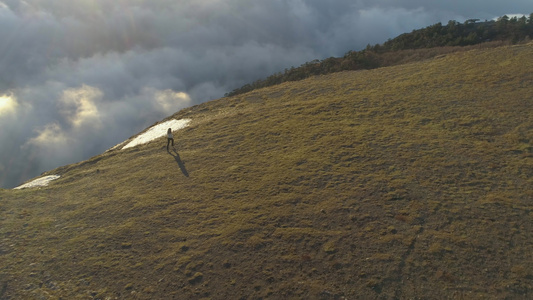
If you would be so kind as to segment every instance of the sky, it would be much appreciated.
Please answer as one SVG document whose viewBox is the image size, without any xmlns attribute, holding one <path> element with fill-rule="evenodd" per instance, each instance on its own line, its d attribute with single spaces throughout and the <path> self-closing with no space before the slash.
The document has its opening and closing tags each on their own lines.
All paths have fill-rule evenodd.
<svg viewBox="0 0 533 300">
<path fill-rule="evenodd" d="M 533 2 L 528 0 L 270 0 L 27 0 L 0 0 L 0 188 L 11 188 L 56 167 L 84 160 L 101 153 L 164 118 L 184 108 L 221 97 L 226 93 L 243 85 L 315 59 L 341 56 L 351 50 L 361 50 L 367 45 L 381 43 L 400 34 L 441 22 L 445 24 L 450 20 L 463 21 L 474 18 L 488 20 L 507 14 L 530 14 L 533 10 Z"/>
</svg>

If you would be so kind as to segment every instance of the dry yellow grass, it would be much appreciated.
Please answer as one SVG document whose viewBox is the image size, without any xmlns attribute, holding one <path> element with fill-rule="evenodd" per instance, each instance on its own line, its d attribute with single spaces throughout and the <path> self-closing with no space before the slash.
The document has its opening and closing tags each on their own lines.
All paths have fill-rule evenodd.
<svg viewBox="0 0 533 300">
<path fill-rule="evenodd" d="M 455 53 L 430 60 L 368 71 L 344 72 L 284 84 L 234 97 L 220 99 L 182 110 L 172 117 L 193 119 L 191 126 L 176 133 L 177 151 L 167 152 L 164 139 L 126 150 L 106 152 L 87 161 L 49 171 L 63 176 L 42 189 L 0 190 L 0 299 L 343 299 L 404 299 L 408 298 L 527 299 L 533 292 L 533 211 L 533 114 L 531 87 L 533 83 L 533 44 Z"/>
</svg>

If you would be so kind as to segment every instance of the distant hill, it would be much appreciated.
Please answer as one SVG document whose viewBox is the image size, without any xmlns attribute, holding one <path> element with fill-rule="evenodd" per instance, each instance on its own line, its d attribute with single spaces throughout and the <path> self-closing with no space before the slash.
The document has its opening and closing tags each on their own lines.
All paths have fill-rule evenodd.
<svg viewBox="0 0 533 300">
<path fill-rule="evenodd" d="M 16 190 L 0 190 L 0 299 L 459 299 L 530 299 L 533 292 L 533 94 L 533 43 L 453 53 L 421 61 L 369 70 L 339 72 L 285 83 L 183 109 L 164 121 L 190 119 L 188 126 L 173 133 L 177 149 L 167 152 L 165 138 L 122 150 L 118 147 L 88 160 L 49 171 L 43 175 L 61 175 L 46 187 Z"/>
<path fill-rule="evenodd" d="M 341 71 L 371 69 L 430 58 L 435 56 L 453 52 L 471 50 L 473 45 L 481 45 L 477 47 L 492 47 L 504 44 L 515 44 L 523 41 L 528 42 L 533 35 L 533 12 L 528 18 L 524 17 L 520 18 L 516 17 L 511 18 L 504 16 L 495 21 L 488 21 L 480 22 L 476 19 L 471 19 L 462 23 L 450 20 L 446 26 L 439 23 L 408 33 L 403 34 L 382 44 L 378 44 L 373 46 L 369 45 L 363 51 L 351 51 L 338 58 L 333 57 L 322 60 L 315 60 L 304 64 L 297 68 L 293 67 L 272 75 L 264 79 L 247 84 L 228 93 L 224 96 L 233 96 L 251 91 L 255 89 L 271 86 L 284 82 L 301 80 L 312 76 L 328 74 Z"/>
</svg>

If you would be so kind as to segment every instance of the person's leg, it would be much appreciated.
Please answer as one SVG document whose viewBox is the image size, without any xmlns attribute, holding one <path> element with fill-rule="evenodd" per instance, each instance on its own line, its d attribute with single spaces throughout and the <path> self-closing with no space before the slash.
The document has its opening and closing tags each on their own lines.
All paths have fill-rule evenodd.
<svg viewBox="0 0 533 300">
<path fill-rule="evenodd" d="M 168 138 L 167 139 L 167 151 L 169 148 L 170 140 L 172 139 Z"/>
<path fill-rule="evenodd" d="M 174 146 L 174 139 L 172 137 L 171 141 L 172 139 L 172 146 Z"/>
</svg>

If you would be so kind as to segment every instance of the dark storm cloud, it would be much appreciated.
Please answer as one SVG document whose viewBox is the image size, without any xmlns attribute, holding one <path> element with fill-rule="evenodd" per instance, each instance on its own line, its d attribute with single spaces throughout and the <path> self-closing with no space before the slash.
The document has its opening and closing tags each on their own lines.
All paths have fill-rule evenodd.
<svg viewBox="0 0 533 300">
<path fill-rule="evenodd" d="M 0 166 L 0 187 L 11 187 L 54 167 L 82 160 L 102 152 L 148 126 L 184 107 L 220 97 L 226 92 L 245 84 L 310 60 L 342 55 L 349 50 L 359 50 L 369 44 L 380 43 L 401 33 L 451 19 L 462 21 L 468 18 L 488 19 L 508 13 L 529 13 L 533 10 L 529 1 L 433 1 L 411 0 L 398 1 L 382 0 L 282 0 L 260 1 L 230 0 L 116 0 L 28 0 L 24 1 L 0 0 Z"/>
</svg>

